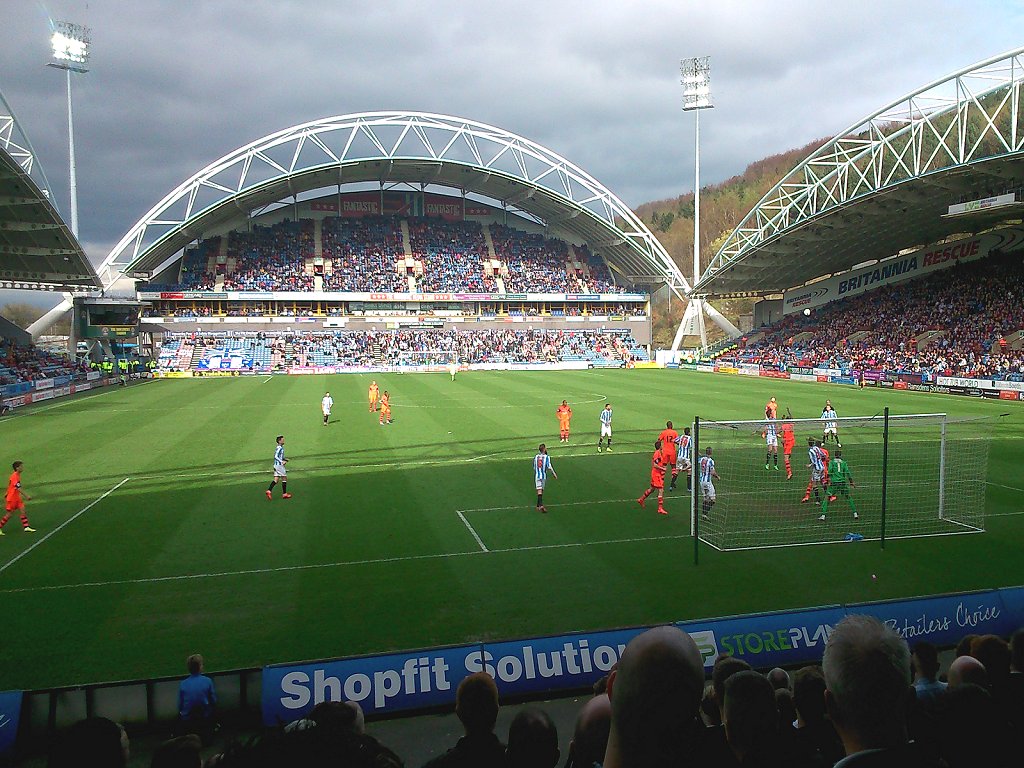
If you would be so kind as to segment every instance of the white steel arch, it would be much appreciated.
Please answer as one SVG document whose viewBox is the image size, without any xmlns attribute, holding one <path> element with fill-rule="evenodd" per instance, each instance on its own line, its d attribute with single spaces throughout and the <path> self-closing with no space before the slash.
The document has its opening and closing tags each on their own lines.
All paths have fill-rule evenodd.
<svg viewBox="0 0 1024 768">
<path fill-rule="evenodd" d="M 384 111 L 345 115 L 307 122 L 260 138 L 216 160 L 176 187 L 154 206 L 117 243 L 97 270 L 108 288 L 132 265 L 154 252 L 167 257 L 200 234 L 202 215 L 229 204 L 243 208 L 263 194 L 287 196 L 316 187 L 367 180 L 357 172 L 360 167 L 381 165 L 378 180 L 403 179 L 401 167 L 417 168 L 419 180 L 452 175 L 452 169 L 472 172 L 479 190 L 486 194 L 488 180 L 493 180 L 505 189 L 514 184 L 518 191 L 508 198 L 524 210 L 543 205 L 550 214 L 554 203 L 559 221 L 585 220 L 610 247 L 625 247 L 630 265 L 636 273 L 660 274 L 678 296 L 691 290 L 688 281 L 654 235 L 621 200 L 579 167 L 535 142 L 481 122 L 431 113 Z"/>
<path fill-rule="evenodd" d="M 901 98 L 849 127 L 806 158 L 763 197 L 728 237 L 694 287 L 697 292 L 707 291 L 718 275 L 781 236 L 827 212 L 904 183 L 984 161 L 1024 152 L 1024 115 L 1021 108 L 1021 85 L 1024 80 L 1024 47 L 991 58 L 939 79 Z"/>
<path fill-rule="evenodd" d="M 32 179 L 55 208 L 56 204 L 52 195 L 51 188 L 41 165 L 37 160 L 36 153 L 26 133 L 2 93 L 0 91 L 0 145 L 21 168 Z"/>
</svg>

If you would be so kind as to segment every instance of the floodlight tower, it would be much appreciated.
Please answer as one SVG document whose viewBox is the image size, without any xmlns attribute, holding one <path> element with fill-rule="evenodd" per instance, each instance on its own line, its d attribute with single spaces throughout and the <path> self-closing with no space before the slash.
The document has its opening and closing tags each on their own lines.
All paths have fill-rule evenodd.
<svg viewBox="0 0 1024 768">
<path fill-rule="evenodd" d="M 66 71 L 70 178 L 71 218 L 71 230 L 77 240 L 79 233 L 78 220 L 76 165 L 74 142 L 72 100 L 72 73 L 84 74 L 89 70 L 86 66 L 89 58 L 91 38 L 89 27 L 64 21 L 54 22 L 54 30 L 51 37 L 52 59 L 47 65 Z"/>
<path fill-rule="evenodd" d="M 699 116 L 701 110 L 713 108 L 710 85 L 710 56 L 683 59 L 680 63 L 681 83 L 683 87 L 683 111 L 693 111 L 695 118 L 695 163 L 694 208 L 693 278 L 695 286 L 701 277 L 700 266 L 700 141 Z M 740 331 L 700 296 L 691 295 L 682 320 L 673 341 L 672 351 L 677 351 L 687 330 L 691 329 L 691 335 L 699 335 L 702 347 L 707 345 L 704 318 L 705 314 L 728 333 L 738 335 Z"/>
</svg>

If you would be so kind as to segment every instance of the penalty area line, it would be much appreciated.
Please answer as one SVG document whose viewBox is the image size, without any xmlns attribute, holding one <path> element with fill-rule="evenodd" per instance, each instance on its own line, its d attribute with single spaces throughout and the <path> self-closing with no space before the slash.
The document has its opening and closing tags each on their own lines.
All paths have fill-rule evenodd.
<svg viewBox="0 0 1024 768">
<path fill-rule="evenodd" d="M 465 526 L 471 534 L 483 552 L 490 552 L 486 546 L 477 532 L 468 521 L 461 510 L 456 510 L 456 513 Z"/>
<path fill-rule="evenodd" d="M 20 587 L 0 590 L 0 594 L 28 593 L 69 590 L 82 588 L 149 584 L 292 572 L 433 560 L 500 554 L 509 554 L 547 550 L 581 548 L 595 546 L 689 539 L 691 535 L 687 533 L 581 542 L 525 546 L 488 550 L 475 549 L 471 551 L 379 558 L 316 564 L 297 565 L 194 574 L 183 574 L 166 576 L 26 587 Z"/>
<path fill-rule="evenodd" d="M 32 545 L 0 567 L 0 573 L 5 571 L 42 544 L 65 527 L 98 504 L 100 502 L 119 489 L 132 478 L 126 477 L 109 489 L 96 499 L 80 510 L 70 518 L 54 529 L 33 543 Z"/>
</svg>

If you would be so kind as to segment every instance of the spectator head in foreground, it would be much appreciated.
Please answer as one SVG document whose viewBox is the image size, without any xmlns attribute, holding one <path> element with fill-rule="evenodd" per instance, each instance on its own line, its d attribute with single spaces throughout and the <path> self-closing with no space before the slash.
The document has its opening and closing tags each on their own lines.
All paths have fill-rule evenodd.
<svg viewBox="0 0 1024 768">
<path fill-rule="evenodd" d="M 603 693 L 595 696 L 585 703 L 578 714 L 572 739 L 569 746 L 569 759 L 567 766 L 574 768 L 591 768 L 595 763 L 602 764 L 606 751 L 612 715 L 611 704 L 607 694 Z"/>
<path fill-rule="evenodd" d="M 509 768 L 553 768 L 558 762 L 560 755 L 557 730 L 553 722 L 546 712 L 536 707 L 525 707 L 517 713 L 510 726 L 506 751 Z"/>
<path fill-rule="evenodd" d="M 712 671 L 712 690 L 719 714 L 719 720 L 722 721 L 722 713 L 725 685 L 728 679 L 733 675 L 743 671 L 748 671 L 752 668 L 747 662 L 728 655 L 719 655 L 716 659 Z"/>
<path fill-rule="evenodd" d="M 651 629 L 633 638 L 624 650 L 615 673 L 610 677 L 608 690 L 612 709 L 612 720 L 603 768 L 678 764 L 697 750 L 695 729 L 704 683 L 703 661 L 697 645 L 689 635 L 675 627 L 665 626 Z"/>
<path fill-rule="evenodd" d="M 762 764 L 771 762 L 778 754 L 778 713 L 773 686 L 765 677 L 753 670 L 745 670 L 730 676 L 724 687 L 723 708 L 723 722 L 728 744 L 740 764 Z"/>
<path fill-rule="evenodd" d="M 123 728 L 109 719 L 100 717 L 82 719 L 70 727 L 57 741 L 48 761 L 49 768 L 69 768 L 87 765 L 91 768 L 125 768 L 129 759 L 129 740 Z"/>
<path fill-rule="evenodd" d="M 790 676 L 784 669 L 777 667 L 771 670 L 767 675 L 767 680 L 775 690 L 790 688 Z"/>
<path fill-rule="evenodd" d="M 907 744 L 907 709 L 910 694 L 911 668 L 910 651 L 905 641 L 890 628 L 874 617 L 851 614 L 838 623 L 827 641 L 822 664 L 827 688 L 825 696 L 827 710 L 843 743 L 847 755 L 871 749 L 889 749 Z"/>
<path fill-rule="evenodd" d="M 951 663 L 947 676 L 949 689 L 968 684 L 976 685 L 987 690 L 990 684 L 987 672 L 983 664 L 977 659 L 971 656 L 960 656 Z"/>
<path fill-rule="evenodd" d="M 202 741 L 198 735 L 191 734 L 171 739 L 161 744 L 154 753 L 151 762 L 151 768 L 201 768 L 203 762 L 201 757 Z"/>
<path fill-rule="evenodd" d="M 1012 671 L 1018 673 L 1024 673 L 1024 629 L 1018 629 L 1011 637 L 1010 643 Z"/>
<path fill-rule="evenodd" d="M 499 701 L 497 687 L 493 678 L 485 672 L 478 672 L 469 675 L 459 684 L 456 695 L 456 714 L 468 735 L 492 733 L 495 725 L 499 708 Z"/>
</svg>

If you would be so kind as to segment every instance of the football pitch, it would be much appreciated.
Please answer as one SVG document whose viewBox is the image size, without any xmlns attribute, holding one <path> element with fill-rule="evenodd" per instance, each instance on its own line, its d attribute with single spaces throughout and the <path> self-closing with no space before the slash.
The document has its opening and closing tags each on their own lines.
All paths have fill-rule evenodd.
<svg viewBox="0 0 1024 768">
<path fill-rule="evenodd" d="M 4 466 L 21 459 L 33 534 L 23 533 L 15 517 L 0 540 L 0 612 L 6 649 L 0 661 L 0 689 L 28 689 L 179 674 L 188 653 L 202 652 L 211 671 L 387 651 L 1020 584 L 1024 523 L 1024 409 L 1017 403 L 665 370 L 598 370 L 573 372 L 479 372 L 375 377 L 392 395 L 394 424 L 382 427 L 366 407 L 370 375 L 288 376 L 160 381 L 20 409 L 0 420 Z M 797 417 L 816 417 L 828 396 L 842 416 L 943 412 L 953 417 L 988 417 L 977 428 L 992 437 L 987 476 L 978 478 L 987 512 L 985 533 L 849 543 L 722 552 L 702 544 L 696 566 L 686 491 L 667 494 L 668 517 L 635 503 L 648 482 L 652 443 L 669 418 L 680 429 L 694 418 L 757 419 L 772 394 Z M 719 498 L 741 492 L 764 457 L 761 438 L 751 434 L 749 468 L 733 466 L 743 451 L 721 456 Z M 794 529 L 819 526 L 816 507 L 798 504 L 808 477 L 800 441 L 794 455 L 792 502 L 779 523 Z M 531 460 L 540 442 L 547 443 L 558 478 L 548 480 L 546 516 L 536 512 Z M 291 499 L 265 499 L 277 434 L 285 434 Z M 608 401 L 614 409 L 614 453 L 597 453 L 598 414 Z M 565 398 L 574 409 L 571 443 L 559 444 L 555 408 Z M 859 523 L 829 521 L 828 533 L 878 529 L 869 504 Z M 328 388 L 336 402 L 331 424 L 322 427 L 319 399 Z M 785 474 L 774 474 L 766 481 L 786 486 Z"/>
</svg>

